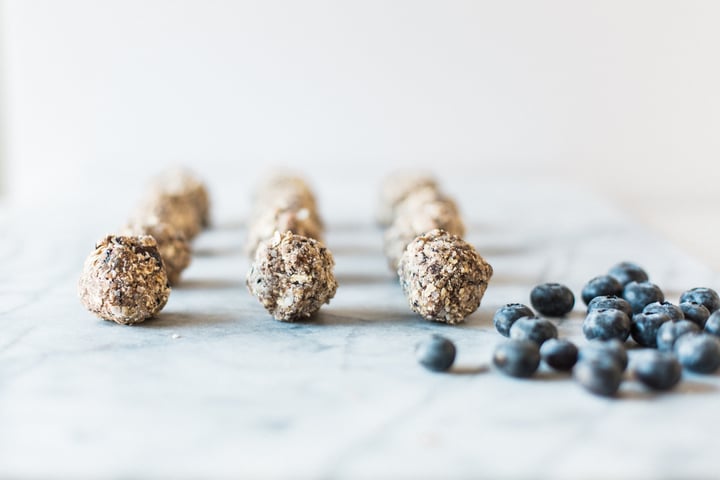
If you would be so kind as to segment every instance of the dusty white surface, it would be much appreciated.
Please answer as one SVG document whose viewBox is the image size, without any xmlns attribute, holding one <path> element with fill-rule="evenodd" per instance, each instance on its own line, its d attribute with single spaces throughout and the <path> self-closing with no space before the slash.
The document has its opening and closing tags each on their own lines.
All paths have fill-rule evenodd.
<svg viewBox="0 0 720 480">
<path fill-rule="evenodd" d="M 631 381 L 624 384 L 619 399 L 598 398 L 585 392 L 565 376 L 542 370 L 533 380 L 510 380 L 488 366 L 493 345 L 503 340 L 490 324 L 493 312 L 502 303 L 527 300 L 530 287 L 543 280 L 566 282 L 577 294 L 583 282 L 624 258 L 641 262 L 674 302 L 682 290 L 697 286 L 720 287 L 720 277 L 666 242 L 640 229 L 605 204 L 572 187 L 492 178 L 451 184 L 470 226 L 468 238 L 492 264 L 496 273 L 480 310 L 459 328 L 429 323 L 411 314 L 381 255 L 381 233 L 369 223 L 374 187 L 344 180 L 322 183 L 321 208 L 328 219 L 327 245 L 335 252 L 340 287 L 337 296 L 312 323 L 288 324 L 273 321 L 244 289 L 244 278 L 248 264 L 242 253 L 243 229 L 238 221 L 247 195 L 235 191 L 218 199 L 217 226 L 197 239 L 195 260 L 159 318 L 136 327 L 117 326 L 94 318 L 79 305 L 75 291 L 81 263 L 105 227 L 121 223 L 124 207 L 111 197 L 97 208 L 62 216 L 56 208 L 32 212 L 2 211 L 0 253 L 0 477 L 125 478 L 435 478 L 520 477 L 543 478 L 676 478 L 717 476 L 716 450 L 720 377 L 687 374 L 676 392 L 660 395 L 650 394 Z M 419 367 L 413 357 L 414 344 L 434 331 L 454 339 L 459 347 L 457 367 L 451 374 L 432 374 Z M 579 328 L 584 306 L 578 304 L 571 317 L 559 322 L 560 333 L 583 343 Z"/>
</svg>

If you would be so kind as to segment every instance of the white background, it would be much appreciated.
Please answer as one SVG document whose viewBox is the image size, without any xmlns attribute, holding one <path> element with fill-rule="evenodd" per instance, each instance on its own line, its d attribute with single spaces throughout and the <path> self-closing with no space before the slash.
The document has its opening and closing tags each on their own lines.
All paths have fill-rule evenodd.
<svg viewBox="0 0 720 480">
<path fill-rule="evenodd" d="M 644 217 L 666 210 L 672 218 L 649 218 L 659 226 L 674 221 L 669 233 L 684 241 L 694 224 L 715 225 L 713 212 L 690 218 L 684 214 L 696 204 L 717 204 L 720 149 L 720 2 L 682 1 L 483 1 L 242 2 L 220 1 L 88 1 L 6 0 L 1 26 L 5 45 L 6 189 L 15 203 L 123 191 L 135 194 L 138 182 L 168 163 L 181 162 L 196 166 L 217 189 L 237 189 L 240 200 L 261 170 L 271 164 L 293 165 L 307 172 L 324 167 L 340 181 L 349 176 L 366 179 L 373 189 L 381 173 L 397 165 L 434 166 L 449 178 L 504 174 L 554 176 L 589 185 Z"/>
</svg>

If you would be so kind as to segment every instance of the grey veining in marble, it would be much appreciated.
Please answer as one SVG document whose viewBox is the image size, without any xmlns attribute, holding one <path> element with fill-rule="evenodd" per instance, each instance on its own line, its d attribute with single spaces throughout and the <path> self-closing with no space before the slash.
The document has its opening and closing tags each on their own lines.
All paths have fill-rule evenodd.
<svg viewBox="0 0 720 480">
<path fill-rule="evenodd" d="M 455 190 L 470 225 L 468 238 L 491 263 L 496 273 L 480 310 L 459 327 L 428 323 L 411 313 L 381 254 L 381 234 L 369 222 L 362 202 L 329 202 L 334 190 L 322 190 L 328 223 L 327 244 L 335 254 L 340 287 L 335 299 L 312 322 L 289 324 L 273 321 L 245 290 L 244 279 L 248 264 L 242 253 L 243 231 L 227 198 L 214 229 L 197 238 L 195 260 L 159 318 L 132 328 L 95 319 L 81 308 L 74 291 L 81 264 L 96 239 L 98 211 L 60 220 L 50 212 L 6 215 L 0 245 L 0 477 L 335 478 L 451 478 L 460 477 L 605 478 L 718 477 L 714 448 L 718 441 L 720 376 L 685 375 L 677 391 L 662 395 L 650 394 L 633 382 L 625 382 L 618 399 L 598 398 L 583 391 L 566 376 L 543 370 L 532 380 L 514 380 L 501 375 L 488 366 L 492 347 L 503 339 L 492 329 L 492 312 L 503 303 L 527 300 L 530 287 L 543 280 L 566 282 L 577 294 L 585 281 L 621 259 L 640 261 L 674 302 L 684 289 L 702 285 L 720 288 L 720 277 L 664 241 L 640 229 L 602 202 L 575 189 L 505 182 L 484 183 L 482 201 L 471 184 L 455 183 Z M 433 374 L 419 367 L 412 356 L 415 342 L 434 331 L 452 338 L 458 345 L 457 367 L 449 374 Z M 561 334 L 583 343 L 580 328 L 584 307 L 578 304 L 570 318 L 557 321 Z"/>
</svg>

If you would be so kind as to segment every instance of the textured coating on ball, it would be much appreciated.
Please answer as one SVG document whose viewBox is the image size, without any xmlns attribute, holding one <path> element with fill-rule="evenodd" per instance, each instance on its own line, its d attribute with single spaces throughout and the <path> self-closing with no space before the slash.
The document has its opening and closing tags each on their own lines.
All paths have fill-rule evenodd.
<svg viewBox="0 0 720 480">
<path fill-rule="evenodd" d="M 454 324 L 462 321 L 477 309 L 486 290 L 493 272 L 492 268 L 471 245 L 460 238 L 441 230 L 434 230 L 417 237 L 409 244 L 402 256 L 398 272 L 402 288 L 412 310 L 429 320 Z"/>
<path fill-rule="evenodd" d="M 275 319 L 283 321 L 294 321 L 309 317 L 332 299 L 337 289 L 337 282 L 333 274 L 334 260 L 329 250 L 319 241 L 288 232 L 281 234 L 277 233 L 268 241 L 260 245 L 256 252 L 255 259 L 247 277 L 247 285 L 249 290 L 262 304 Z"/>
<path fill-rule="evenodd" d="M 170 292 L 166 271 L 154 238 L 150 236 L 111 236 L 106 237 L 97 244 L 95 250 L 86 259 L 79 283 L 78 291 L 81 302 L 88 310 L 103 319 L 126 325 L 139 323 L 158 314 L 167 302 Z"/>
</svg>

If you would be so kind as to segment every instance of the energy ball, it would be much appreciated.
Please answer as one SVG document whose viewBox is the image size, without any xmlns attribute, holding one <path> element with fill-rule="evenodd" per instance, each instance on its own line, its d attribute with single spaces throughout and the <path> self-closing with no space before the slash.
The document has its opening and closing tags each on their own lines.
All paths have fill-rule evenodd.
<svg viewBox="0 0 720 480">
<path fill-rule="evenodd" d="M 253 259 L 258 246 L 262 243 L 268 240 L 277 232 L 283 233 L 288 231 L 302 236 L 322 241 L 322 227 L 320 226 L 307 208 L 301 208 L 299 211 L 292 208 L 276 208 L 259 215 L 249 227 L 248 236 L 245 249 L 248 255 Z"/>
<path fill-rule="evenodd" d="M 317 201 L 309 186 L 300 176 L 288 174 L 275 174 L 264 180 L 255 192 L 253 200 L 253 209 L 250 223 L 253 223 L 268 210 L 283 209 L 299 211 L 305 208 L 317 224 L 323 226 L 322 222 L 317 213 Z"/>
<path fill-rule="evenodd" d="M 426 187 L 437 189 L 437 184 L 435 179 L 431 175 L 422 173 L 405 171 L 401 172 L 396 172 L 386 177 L 382 182 L 376 216 L 377 222 L 382 226 L 389 226 L 393 221 L 395 217 L 395 210 L 399 203 L 403 201 L 410 193 L 421 188 Z"/>
<path fill-rule="evenodd" d="M 289 232 L 281 234 L 277 232 L 270 240 L 260 245 L 256 252 L 254 262 L 247 276 L 247 285 L 249 290 L 263 305 L 275 319 L 283 321 L 293 321 L 306 318 L 318 311 L 323 304 L 328 303 L 334 296 L 337 289 L 337 283 L 333 273 L 334 261 L 332 254 L 319 241 Z"/>
<path fill-rule="evenodd" d="M 424 206 L 429 203 L 438 202 L 446 204 L 447 208 L 456 216 L 460 216 L 459 209 L 455 201 L 450 197 L 439 190 L 437 186 L 424 186 L 411 191 L 399 202 L 395 206 L 395 215 L 412 216 L 417 212 L 421 211 Z"/>
<path fill-rule="evenodd" d="M 434 229 L 441 229 L 451 234 L 461 237 L 465 235 L 465 226 L 461 219 L 456 203 L 447 198 L 438 198 L 421 202 L 417 201 L 412 193 L 398 208 L 397 214 L 391 226 L 385 232 L 383 249 L 391 270 L 396 271 L 401 257 L 408 244 L 417 236 Z"/>
<path fill-rule="evenodd" d="M 477 252 L 474 248 L 459 237 L 440 229 L 436 229 L 415 238 L 407 247 L 401 258 L 398 273 L 402 287 L 412 310 L 429 320 L 453 324 L 461 322 L 478 308 L 494 270 Z"/>
<path fill-rule="evenodd" d="M 126 226 L 121 233 L 124 235 L 131 235 L 135 236 L 146 235 L 150 235 L 156 240 L 158 250 L 165 266 L 166 272 L 170 285 L 174 285 L 179 282 L 182 272 L 188 267 L 191 262 L 192 255 L 190 243 L 182 232 L 170 224 L 166 223 L 133 223 Z"/>
<path fill-rule="evenodd" d="M 150 236 L 110 236 L 106 237 L 97 244 L 95 250 L 85 262 L 78 289 L 81 302 L 88 310 L 103 319 L 126 325 L 137 324 L 158 314 L 166 304 L 170 293 L 166 271 L 154 238 Z"/>
<path fill-rule="evenodd" d="M 309 186 L 302 176 L 297 173 L 276 171 L 270 173 L 267 177 L 262 180 L 255 191 L 255 199 L 263 198 L 265 196 L 276 196 L 280 193 L 285 192 L 294 192 L 299 194 L 314 203 L 314 196 Z"/>
<path fill-rule="evenodd" d="M 168 223 L 181 232 L 189 240 L 195 238 L 203 228 L 202 219 L 192 200 L 185 196 L 153 191 L 142 200 L 139 206 L 131 217 L 130 223 L 150 224 L 159 223 Z"/>
<path fill-rule="evenodd" d="M 165 171 L 153 179 L 150 185 L 150 189 L 154 194 L 162 196 L 166 195 L 172 197 L 182 197 L 192 209 L 199 221 L 201 226 L 205 227 L 209 225 L 210 221 L 209 217 L 210 203 L 209 196 L 207 188 L 201 179 L 193 172 L 185 168 L 176 167 Z"/>
</svg>

